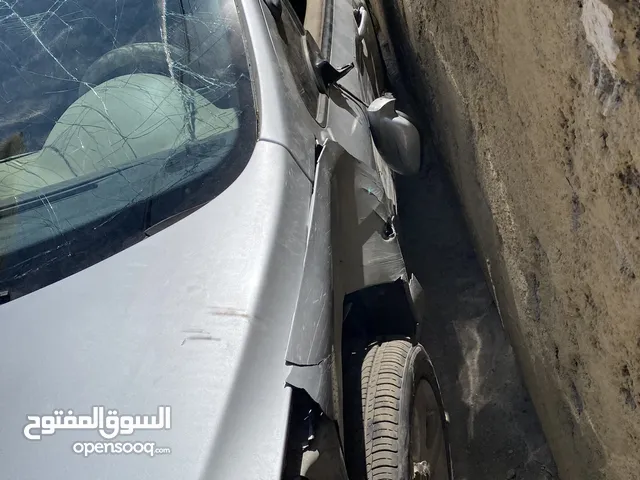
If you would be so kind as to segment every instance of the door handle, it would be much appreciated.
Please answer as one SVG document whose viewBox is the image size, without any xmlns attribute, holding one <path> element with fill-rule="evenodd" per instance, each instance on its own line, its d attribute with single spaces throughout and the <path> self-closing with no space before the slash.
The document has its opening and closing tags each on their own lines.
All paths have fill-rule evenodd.
<svg viewBox="0 0 640 480">
<path fill-rule="evenodd" d="M 364 6 L 360 6 L 360 7 L 354 10 L 354 16 L 356 20 L 357 26 L 357 36 L 358 40 L 365 40 L 365 36 L 367 35 L 371 28 L 371 20 L 370 15 L 368 11 Z"/>
<path fill-rule="evenodd" d="M 363 46 L 367 49 L 368 64 L 366 68 L 368 72 L 370 81 L 373 87 L 374 97 L 381 95 L 385 85 L 384 72 L 384 66 L 381 53 L 379 47 L 377 37 L 370 12 L 363 4 L 353 10 L 354 17 L 356 21 L 356 31 L 355 36 L 356 44 L 356 48 L 361 55 Z"/>
</svg>

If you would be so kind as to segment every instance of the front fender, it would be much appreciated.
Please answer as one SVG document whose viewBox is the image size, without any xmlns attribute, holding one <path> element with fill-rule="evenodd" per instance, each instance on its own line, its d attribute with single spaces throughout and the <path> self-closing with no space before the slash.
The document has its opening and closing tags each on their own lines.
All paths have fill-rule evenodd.
<svg viewBox="0 0 640 480">
<path fill-rule="evenodd" d="M 341 302 L 345 295 L 370 286 L 392 282 L 398 279 L 407 280 L 407 275 L 384 190 L 376 172 L 350 155 L 337 142 L 326 140 L 318 159 L 314 182 L 314 190 L 310 206 L 308 233 L 302 279 L 287 352 L 287 362 L 296 365 L 317 365 L 329 357 L 333 341 L 332 330 L 335 300 Z"/>
<path fill-rule="evenodd" d="M 327 140 L 323 145 L 317 163 L 309 219 L 308 234 L 302 280 L 289 339 L 286 361 L 292 368 L 287 380 L 290 385 L 303 389 L 316 401 L 327 415 L 341 423 L 339 412 L 342 404 L 341 391 L 343 301 L 347 295 L 378 285 L 388 285 L 398 281 L 404 284 L 409 281 L 392 220 L 392 213 L 377 172 L 353 157 L 335 141 Z"/>
</svg>

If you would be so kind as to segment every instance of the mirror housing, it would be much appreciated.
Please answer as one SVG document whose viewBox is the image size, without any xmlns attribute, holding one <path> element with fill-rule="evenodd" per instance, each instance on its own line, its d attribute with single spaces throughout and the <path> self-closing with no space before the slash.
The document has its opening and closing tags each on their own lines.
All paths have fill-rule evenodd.
<svg viewBox="0 0 640 480">
<path fill-rule="evenodd" d="M 416 174 L 420 171 L 421 163 L 421 144 L 419 132 L 407 115 L 395 109 L 396 99 L 388 95 L 376 99 L 369 106 L 367 110 L 371 133 L 376 147 L 385 162 L 394 172 L 404 175 L 411 175 Z"/>
</svg>

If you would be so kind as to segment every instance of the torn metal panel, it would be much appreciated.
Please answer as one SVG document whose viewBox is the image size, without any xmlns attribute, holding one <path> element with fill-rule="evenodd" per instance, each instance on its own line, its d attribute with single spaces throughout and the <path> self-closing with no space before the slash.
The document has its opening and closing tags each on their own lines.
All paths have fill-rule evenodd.
<svg viewBox="0 0 640 480">
<path fill-rule="evenodd" d="M 306 365 L 308 366 L 292 365 L 286 382 L 290 385 L 304 390 L 320 407 L 325 414 L 330 418 L 334 419 L 332 388 L 332 370 L 333 366 L 332 357 L 329 356 L 317 365 Z"/>
<path fill-rule="evenodd" d="M 295 365 L 316 365 L 329 356 L 334 339 L 334 327 L 333 306 L 335 300 L 341 302 L 344 295 L 372 285 L 393 282 L 398 279 L 406 280 L 406 270 L 394 229 L 388 198 L 375 170 L 354 158 L 335 142 L 327 140 L 318 160 L 311 206 L 309 233 L 302 284 L 291 332 L 286 360 Z"/>
<path fill-rule="evenodd" d="M 314 183 L 314 193 L 311 201 L 309 228 L 301 287 L 291 332 L 287 354 L 287 361 L 297 365 L 315 365 L 327 358 L 330 354 L 333 336 L 333 281 L 331 231 L 332 179 L 334 168 L 339 157 L 345 151 L 334 141 L 326 141 L 318 161 Z"/>
<path fill-rule="evenodd" d="M 287 448 L 285 454 L 284 470 L 281 479 L 286 480 L 302 479 L 315 480 L 348 480 L 341 442 L 338 433 L 336 422 L 323 413 L 317 403 L 307 394 L 303 390 L 288 387 L 292 392 L 287 437 Z"/>
<path fill-rule="evenodd" d="M 357 161 L 346 161 L 339 164 L 336 170 L 335 185 L 339 193 L 340 203 L 334 205 L 337 222 L 336 228 L 339 233 L 339 243 L 335 245 L 340 277 L 345 293 L 350 293 L 369 286 L 394 281 L 399 278 L 407 279 L 406 268 L 395 233 L 391 208 L 378 175 L 373 169 Z"/>
<path fill-rule="evenodd" d="M 338 434 L 335 423 L 322 415 L 318 420 L 315 429 L 315 435 L 313 440 L 303 454 L 301 464 L 300 472 L 303 478 L 311 480 L 349 480 Z"/>
</svg>

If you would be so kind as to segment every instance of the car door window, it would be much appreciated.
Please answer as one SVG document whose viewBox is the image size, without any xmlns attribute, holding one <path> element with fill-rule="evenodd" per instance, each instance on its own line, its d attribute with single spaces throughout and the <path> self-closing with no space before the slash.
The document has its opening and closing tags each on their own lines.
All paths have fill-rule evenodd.
<svg viewBox="0 0 640 480">
<path fill-rule="evenodd" d="M 290 0 L 291 5 L 304 29 L 310 33 L 318 45 L 320 45 L 322 40 L 323 28 L 324 23 L 325 9 L 327 2 L 324 0 Z"/>
<path fill-rule="evenodd" d="M 282 0 L 283 7 L 281 16 L 278 27 L 279 34 L 285 45 L 288 62 L 302 100 L 311 114 L 315 117 L 318 109 L 318 99 L 320 94 L 316 85 L 314 76 L 307 65 L 305 49 L 304 28 L 296 11 L 291 3 L 287 0 Z"/>
</svg>

